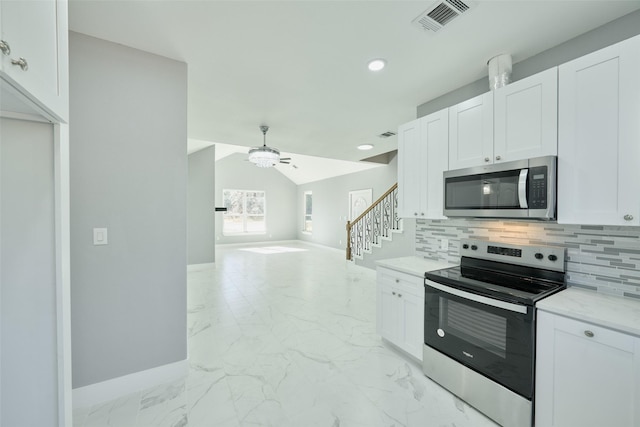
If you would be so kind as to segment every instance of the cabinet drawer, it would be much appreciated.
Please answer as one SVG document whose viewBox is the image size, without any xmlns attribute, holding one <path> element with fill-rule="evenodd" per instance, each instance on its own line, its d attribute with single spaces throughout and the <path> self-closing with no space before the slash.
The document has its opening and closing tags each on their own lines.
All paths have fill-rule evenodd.
<svg viewBox="0 0 640 427">
<path fill-rule="evenodd" d="M 636 338 L 630 335 L 586 322 L 576 320 L 569 318 L 557 316 L 554 320 L 555 329 L 577 337 L 583 338 L 592 342 L 613 347 L 631 353 L 633 352 Z"/>
<path fill-rule="evenodd" d="M 378 267 L 377 272 L 377 280 L 380 285 L 386 285 L 391 286 L 399 291 L 422 297 L 424 296 L 424 280 L 420 277 L 381 267 Z"/>
</svg>

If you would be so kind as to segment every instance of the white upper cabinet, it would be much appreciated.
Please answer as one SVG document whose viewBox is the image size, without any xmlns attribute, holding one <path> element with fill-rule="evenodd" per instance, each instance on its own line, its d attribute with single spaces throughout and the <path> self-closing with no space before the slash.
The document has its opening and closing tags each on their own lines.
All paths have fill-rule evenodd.
<svg viewBox="0 0 640 427">
<path fill-rule="evenodd" d="M 68 122 L 68 41 L 67 2 L 63 0 L 44 0 L 42 1 L 0 1 L 0 39 L 2 43 L 0 57 L 0 77 L 2 81 L 2 97 L 8 100 L 1 105 L 3 111 L 35 112 L 50 120 Z"/>
<path fill-rule="evenodd" d="M 450 114 L 449 169 L 456 169 L 557 154 L 557 125 L 558 121 L 557 106 L 558 81 L 556 67 L 518 81 L 451 107 Z"/>
<path fill-rule="evenodd" d="M 558 151 L 558 223 L 572 224 L 623 225 L 640 225 L 640 114 L 640 35 L 559 66 L 559 128 Z"/>
<path fill-rule="evenodd" d="M 425 204 L 424 198 L 425 196 L 421 190 L 424 179 L 424 170 L 420 164 L 421 157 L 420 140 L 420 120 L 418 119 L 411 122 L 401 125 L 398 130 L 398 213 L 399 217 L 424 217 L 424 212 L 423 207 Z"/>
<path fill-rule="evenodd" d="M 431 219 L 442 219 L 447 218 L 443 215 L 444 199 L 444 191 L 443 172 L 448 170 L 448 110 L 445 109 L 438 112 L 431 114 L 420 119 L 421 131 L 422 161 L 421 159 L 422 167 L 426 169 L 426 182 L 422 191 L 426 194 L 426 205 L 424 209 L 426 212 L 426 218 Z"/>
<path fill-rule="evenodd" d="M 445 109 L 410 122 L 399 127 L 398 138 L 398 154 L 399 158 L 398 169 L 398 211 L 400 217 L 428 219 L 443 219 L 443 172 L 447 170 L 448 160 L 448 111 Z"/>
<path fill-rule="evenodd" d="M 558 120 L 557 105 L 558 99 L 557 66 L 545 71 L 505 86 L 494 91 L 494 162 L 517 160 L 549 155 L 557 155 L 557 130 Z"/>
<path fill-rule="evenodd" d="M 493 92 L 488 92 L 449 108 L 449 169 L 458 169 L 492 163 L 493 155 Z"/>
</svg>

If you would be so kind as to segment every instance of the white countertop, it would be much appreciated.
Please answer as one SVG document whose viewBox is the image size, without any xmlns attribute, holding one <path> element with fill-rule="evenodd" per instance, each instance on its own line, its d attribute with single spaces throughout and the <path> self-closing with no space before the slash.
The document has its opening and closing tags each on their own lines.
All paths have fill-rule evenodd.
<svg viewBox="0 0 640 427">
<path fill-rule="evenodd" d="M 640 336 L 640 299 L 608 295 L 575 287 L 571 287 L 538 302 L 536 307 L 541 310 L 588 322 L 634 335 Z"/>
<path fill-rule="evenodd" d="M 449 264 L 443 261 L 435 261 L 416 256 L 410 256 L 406 257 L 378 260 L 377 264 L 382 267 L 388 268 L 405 273 L 421 277 L 423 277 L 425 272 L 446 268 L 454 266 L 453 264 Z"/>
</svg>

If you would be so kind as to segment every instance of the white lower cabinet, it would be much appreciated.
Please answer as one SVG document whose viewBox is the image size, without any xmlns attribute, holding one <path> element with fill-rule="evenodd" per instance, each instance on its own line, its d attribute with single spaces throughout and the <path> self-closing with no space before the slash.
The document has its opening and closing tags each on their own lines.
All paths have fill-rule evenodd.
<svg viewBox="0 0 640 427">
<path fill-rule="evenodd" d="M 542 311 L 538 311 L 537 327 L 535 418 L 535 427 L 586 427 L 593 426 L 640 427 L 640 338 L 593 324 Z"/>
<path fill-rule="evenodd" d="M 422 352 L 424 337 L 424 286 L 422 278 L 383 267 L 378 267 L 377 272 L 378 299 L 377 316 L 377 332 L 384 338 L 417 359 L 422 360 Z"/>
</svg>

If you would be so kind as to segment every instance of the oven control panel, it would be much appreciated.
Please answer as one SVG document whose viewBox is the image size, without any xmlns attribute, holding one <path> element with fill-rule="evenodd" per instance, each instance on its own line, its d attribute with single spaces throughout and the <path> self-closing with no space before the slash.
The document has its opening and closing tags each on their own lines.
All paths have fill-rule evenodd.
<svg viewBox="0 0 640 427">
<path fill-rule="evenodd" d="M 460 255 L 463 256 L 529 266 L 558 271 L 564 271 L 565 268 L 566 248 L 557 246 L 539 246 L 520 244 L 502 243 L 471 239 L 462 239 L 460 246 Z"/>
</svg>

